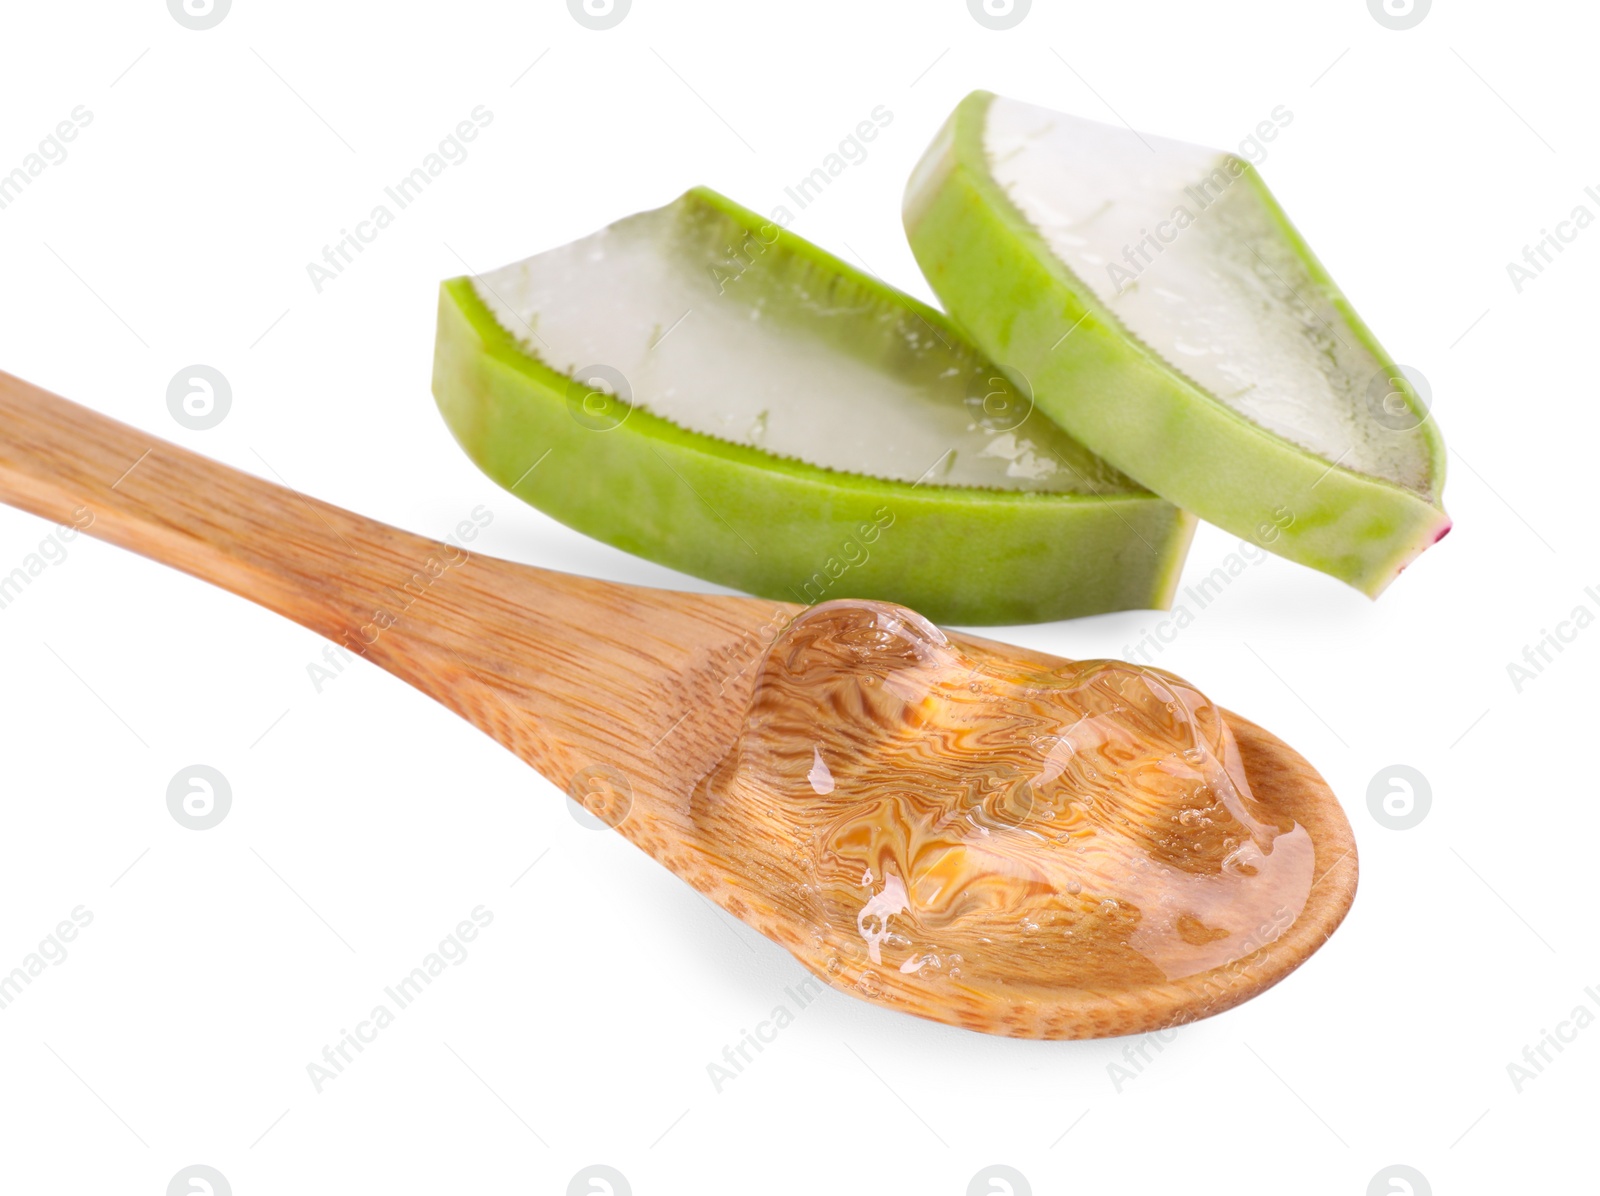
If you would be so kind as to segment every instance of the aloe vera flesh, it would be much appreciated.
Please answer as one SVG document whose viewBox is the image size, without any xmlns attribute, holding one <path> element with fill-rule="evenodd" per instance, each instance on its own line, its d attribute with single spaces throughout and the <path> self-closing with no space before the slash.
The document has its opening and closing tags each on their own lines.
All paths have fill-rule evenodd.
<svg viewBox="0 0 1600 1196">
<path fill-rule="evenodd" d="M 1363 340 L 1343 327 L 1344 316 L 1283 232 L 1240 160 L 1224 152 L 1057 113 L 997 96 L 989 108 L 984 143 L 994 176 L 1020 213 L 1043 235 L 1051 250 L 1138 341 L 1216 399 L 1263 428 L 1348 468 L 1425 493 L 1431 480 L 1429 439 L 1419 428 L 1395 429 L 1372 420 L 1368 382 L 1386 366 Z"/>
<path fill-rule="evenodd" d="M 842 273 L 835 264 L 779 247 L 776 225 L 748 229 L 708 203 L 686 202 L 636 214 L 584 238 L 474 279 L 478 296 L 527 351 L 565 375 L 600 362 L 625 376 L 633 405 L 693 431 L 827 469 L 910 483 L 1073 494 L 1127 493 L 1140 489 L 1028 407 L 1028 403 L 962 338 L 953 336 L 884 288 Z"/>
</svg>

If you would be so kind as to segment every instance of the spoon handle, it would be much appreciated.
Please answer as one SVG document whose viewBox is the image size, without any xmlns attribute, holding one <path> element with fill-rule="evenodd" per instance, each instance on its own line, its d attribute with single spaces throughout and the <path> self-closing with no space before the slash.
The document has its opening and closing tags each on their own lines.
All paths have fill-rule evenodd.
<svg viewBox="0 0 1600 1196">
<path fill-rule="evenodd" d="M 202 457 L 0 372 L 0 501 L 71 526 L 226 588 L 339 642 L 370 619 L 377 603 L 432 557 L 460 551 L 356 515 Z"/>
<path fill-rule="evenodd" d="M 596 759 L 659 770 L 662 761 L 640 750 L 683 717 L 683 678 L 710 660 L 746 660 L 792 606 L 743 598 L 645 589 L 506 562 L 393 528 L 189 452 L 0 372 L 0 500 L 165 563 L 281 614 L 386 669 L 468 719 L 563 787 L 574 770 Z M 719 693 L 719 676 L 701 681 Z"/>
</svg>

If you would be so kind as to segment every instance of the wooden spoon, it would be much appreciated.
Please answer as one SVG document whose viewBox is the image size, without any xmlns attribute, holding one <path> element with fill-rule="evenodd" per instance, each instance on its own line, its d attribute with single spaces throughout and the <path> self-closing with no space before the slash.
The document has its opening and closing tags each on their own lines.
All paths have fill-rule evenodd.
<svg viewBox="0 0 1600 1196">
<path fill-rule="evenodd" d="M 1305 878 L 1273 921 L 1249 935 L 1214 926 L 1226 911 L 1179 922 L 1187 965 L 1137 950 L 1160 902 L 1069 900 L 1041 878 L 1077 851 L 1092 882 L 1123 842 L 1101 834 L 1080 807 L 993 825 L 977 805 L 971 849 L 942 840 L 897 876 L 861 877 L 861 899 L 880 894 L 854 923 L 818 916 L 827 890 L 857 879 L 822 876 L 807 854 L 838 828 L 841 809 L 871 836 L 892 834 L 835 787 L 821 745 L 797 805 L 791 777 L 740 774 L 741 761 L 788 758 L 751 738 L 779 724 L 753 713 L 801 674 L 790 637 L 802 607 L 764 600 L 637 588 L 495 560 L 401 531 L 201 458 L 0 372 L 0 499 L 169 564 L 269 608 L 364 656 L 463 716 L 570 793 L 659 862 L 846 992 L 917 1015 L 985 1032 L 1048 1039 L 1130 1034 L 1218 1013 L 1280 981 L 1337 928 L 1353 899 L 1358 871 L 1352 835 L 1339 803 L 1305 759 L 1260 727 L 1226 712 L 1215 715 L 1218 752 L 1234 742 L 1258 822 L 1271 835 L 1297 825 Z M 984 932 L 982 958 L 893 952 L 891 889 L 963 869 L 969 912 L 974 901 L 1003 920 L 1014 907 L 1050 911 L 1011 934 Z M 1066 662 L 952 633 L 947 639 L 901 607 L 826 603 L 806 619 L 934 637 L 936 653 L 969 667 L 973 694 L 1052 695 Z M 930 777 L 949 767 L 939 744 L 966 745 L 957 687 L 937 678 L 902 704 L 889 790 L 920 800 L 905 761 L 929 754 Z M 861 761 L 841 758 L 829 723 L 854 700 L 881 712 L 895 686 L 922 673 L 874 673 L 807 712 L 843 776 Z M 1100 829 L 1171 844 L 1170 809 L 1134 802 L 1101 812 Z M 1147 875 L 1202 888 L 1218 871 L 1194 860 L 1163 859 Z M 901 828 L 924 847 L 954 824 Z M 1295 863 L 1287 847 L 1245 865 L 1247 875 L 1273 861 Z"/>
</svg>

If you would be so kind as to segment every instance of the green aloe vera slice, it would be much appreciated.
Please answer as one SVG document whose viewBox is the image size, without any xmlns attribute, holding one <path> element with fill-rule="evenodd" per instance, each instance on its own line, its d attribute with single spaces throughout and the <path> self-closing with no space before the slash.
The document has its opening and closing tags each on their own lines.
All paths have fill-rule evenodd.
<svg viewBox="0 0 1600 1196">
<path fill-rule="evenodd" d="M 1276 203 L 1253 166 L 1234 155 L 1084 120 L 976 91 L 959 105 L 916 168 L 907 188 L 903 213 L 911 247 L 930 283 L 956 321 L 1012 378 L 1030 382 L 1039 408 L 1104 459 L 1173 503 L 1279 554 L 1331 574 L 1373 597 L 1451 526 L 1440 502 L 1446 464 L 1442 438 L 1415 388 L 1369 332 Z"/>
<path fill-rule="evenodd" d="M 451 279 L 442 286 L 433 385 L 440 411 L 467 454 L 494 480 L 558 520 L 617 547 L 697 576 L 763 596 L 805 602 L 856 596 L 902 602 L 939 620 L 972 624 L 1027 622 L 1169 604 L 1193 528 L 1192 518 L 1129 480 L 1045 419 L 942 315 L 713 192 L 696 188 L 668 206 L 629 217 L 589 237 L 481 276 Z"/>
</svg>

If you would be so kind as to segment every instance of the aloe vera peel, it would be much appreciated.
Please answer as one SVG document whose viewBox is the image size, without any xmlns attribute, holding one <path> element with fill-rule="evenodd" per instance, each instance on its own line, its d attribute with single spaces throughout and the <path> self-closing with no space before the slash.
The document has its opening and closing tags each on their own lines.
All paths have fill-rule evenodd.
<svg viewBox="0 0 1600 1196">
<path fill-rule="evenodd" d="M 1133 483 L 1042 417 L 945 317 L 715 193 L 698 188 L 663 208 L 629 217 L 588 238 L 482 276 L 447 280 L 441 292 L 433 390 L 446 421 L 472 460 L 513 493 L 582 532 L 682 571 L 764 596 L 806 602 L 849 596 L 901 601 L 946 622 L 1010 623 L 1168 604 L 1194 523 L 1187 515 Z"/>
<path fill-rule="evenodd" d="M 1079 119 L 978 92 L 964 100 L 932 143 L 908 185 L 904 215 L 911 246 L 930 283 L 956 321 L 1010 376 L 1031 381 L 1038 407 L 1099 455 L 1167 499 L 1274 552 L 1332 574 L 1373 596 L 1450 527 L 1441 505 L 1445 452 L 1435 424 L 1412 385 L 1366 329 L 1248 163 L 1232 155 Z"/>
</svg>

